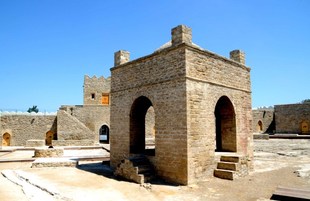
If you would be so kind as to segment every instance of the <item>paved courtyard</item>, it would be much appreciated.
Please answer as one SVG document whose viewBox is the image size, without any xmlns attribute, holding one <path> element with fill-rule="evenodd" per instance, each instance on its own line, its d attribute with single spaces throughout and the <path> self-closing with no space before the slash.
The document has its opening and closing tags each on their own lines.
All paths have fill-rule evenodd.
<svg viewBox="0 0 310 201">
<path fill-rule="evenodd" d="M 138 184 L 119 180 L 114 177 L 108 166 L 99 161 L 80 161 L 78 168 L 69 167 L 47 168 L 31 168 L 31 162 L 20 162 L 0 163 L 0 170 L 2 174 L 0 177 L 0 200 L 6 201 L 19 200 L 45 200 L 58 201 L 62 200 L 71 201 L 90 200 L 94 201 L 105 200 L 132 200 L 141 201 L 146 200 L 150 201 L 161 200 L 246 200 L 269 200 L 276 188 L 279 186 L 310 189 L 310 140 L 300 139 L 272 139 L 268 140 L 254 140 L 255 149 L 254 170 L 249 176 L 232 181 L 224 180 L 216 178 L 211 178 L 190 186 L 177 186 L 166 184 L 159 182 L 151 184 L 146 184 L 142 186 Z M 95 155 L 102 155 L 107 156 L 109 153 L 102 149 L 86 150 L 75 149 L 64 151 L 65 156 L 69 157 L 73 157 Z M 32 158 L 34 152 L 30 150 L 28 151 L 0 152 L 0 160 L 11 159 Z"/>
</svg>

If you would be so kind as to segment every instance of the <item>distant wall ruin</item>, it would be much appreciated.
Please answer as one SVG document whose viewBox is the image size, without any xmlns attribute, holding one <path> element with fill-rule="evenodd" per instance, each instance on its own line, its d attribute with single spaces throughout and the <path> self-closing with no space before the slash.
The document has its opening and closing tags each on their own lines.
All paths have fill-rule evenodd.
<svg viewBox="0 0 310 201">
<path fill-rule="evenodd" d="M 306 134 L 310 134 L 310 104 L 295 104 L 279 105 L 275 105 L 275 118 L 276 132 L 279 133 L 289 133 Z"/>
</svg>

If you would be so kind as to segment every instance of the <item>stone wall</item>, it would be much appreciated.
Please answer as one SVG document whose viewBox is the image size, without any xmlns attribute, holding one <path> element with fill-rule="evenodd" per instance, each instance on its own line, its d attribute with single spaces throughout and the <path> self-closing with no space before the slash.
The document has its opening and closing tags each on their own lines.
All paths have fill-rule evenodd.
<svg viewBox="0 0 310 201">
<path fill-rule="evenodd" d="M 213 173 L 214 168 L 214 151 L 216 147 L 215 136 L 216 125 L 215 118 L 215 109 L 218 102 L 221 97 L 227 97 L 232 103 L 235 115 L 236 132 L 236 136 L 231 135 L 229 141 L 235 143 L 228 146 L 236 146 L 236 152 L 251 159 L 253 157 L 252 148 L 252 131 L 251 98 L 250 69 L 242 64 L 209 52 L 189 47 L 186 49 L 187 73 L 187 105 L 188 153 L 189 177 L 192 182 L 202 177 L 209 176 Z"/>
<path fill-rule="evenodd" d="M 275 115 L 276 133 L 291 133 L 306 134 L 310 134 L 309 125 L 310 127 L 310 104 L 289 104 L 285 105 L 275 105 Z M 302 123 L 305 129 L 306 124 L 308 128 L 306 132 L 302 132 Z"/>
<path fill-rule="evenodd" d="M 11 135 L 11 139 L 10 146 L 26 146 L 27 139 L 28 140 L 36 139 L 41 140 L 45 140 L 47 132 L 52 131 L 50 132 L 56 133 L 57 128 L 56 115 L 51 115 L 19 114 L 13 115 L 7 114 L 2 114 L 0 118 L 1 122 L 1 129 L 0 127 L 1 136 L 6 133 L 8 133 Z"/>
<path fill-rule="evenodd" d="M 187 183 L 187 159 L 186 124 L 186 100 L 183 98 L 186 97 L 186 86 L 184 81 L 185 73 L 184 49 L 177 49 L 174 51 L 168 51 L 162 54 L 155 54 L 149 57 L 140 58 L 135 62 L 130 62 L 116 67 L 112 69 L 111 94 L 112 103 L 111 104 L 111 163 L 115 168 L 121 160 L 130 155 L 130 116 L 131 108 L 135 100 L 142 96 L 147 97 L 152 103 L 155 113 L 155 129 L 156 147 L 155 149 L 156 157 L 154 165 L 159 175 L 169 180 L 180 183 Z M 180 167 L 178 168 L 170 168 L 172 167 Z"/>
<path fill-rule="evenodd" d="M 105 94 L 110 100 L 109 96 L 110 92 L 111 78 L 105 78 L 102 76 L 98 78 L 95 76 L 92 77 L 92 78 L 87 75 L 85 75 L 84 78 L 84 105 L 101 105 L 103 100 L 102 99 Z M 110 101 L 109 99 L 108 102 Z"/>
<path fill-rule="evenodd" d="M 63 110 L 59 110 L 57 114 L 57 126 L 58 140 L 87 140 L 91 139 L 91 140 L 95 141 L 95 137 L 93 132 L 76 118 L 67 112 Z"/>
<path fill-rule="evenodd" d="M 24 114 L 1 114 L 1 126 L 0 130 L 1 138 L 5 133 L 5 137 L 7 137 L 7 132 L 10 136 L 10 146 L 26 146 L 26 140 L 46 140 L 46 133 L 50 130 L 49 134 L 54 136 L 48 141 L 54 140 L 55 144 L 63 146 L 66 145 L 92 145 L 99 142 L 99 130 L 105 124 L 109 129 L 110 125 L 110 78 L 98 77 L 95 76 L 91 78 L 85 74 L 84 81 L 84 106 L 62 106 L 56 115 Z M 92 94 L 94 94 L 94 99 L 92 99 Z M 59 141 L 55 141 L 58 137 Z"/>
<path fill-rule="evenodd" d="M 99 142 L 94 142 L 94 140 L 53 140 L 52 142 L 53 146 L 93 146 L 97 144 Z"/>
<path fill-rule="evenodd" d="M 110 106 L 102 105 L 84 105 L 82 106 L 63 106 L 59 109 L 65 111 L 73 117 L 77 119 L 80 123 L 84 124 L 92 133 L 89 139 L 87 140 L 94 140 L 94 142 L 98 143 L 99 141 L 99 132 L 100 128 L 104 125 L 110 127 Z M 67 125 L 66 128 L 69 131 L 73 125 Z M 69 123 L 65 121 L 58 124 L 61 126 L 63 124 L 67 124 Z M 85 139 L 87 138 L 82 138 Z"/>
<path fill-rule="evenodd" d="M 47 146 L 46 140 L 27 140 L 26 143 L 26 147 L 42 147 Z"/>
<path fill-rule="evenodd" d="M 274 111 L 273 109 L 272 109 L 254 109 L 256 110 L 252 110 L 252 114 L 253 118 L 252 127 L 254 133 L 274 133 L 275 131 Z"/>
<path fill-rule="evenodd" d="M 244 65 L 240 63 L 234 61 L 205 50 L 201 50 L 196 48 L 187 48 L 186 52 L 187 64 L 186 73 L 187 71 L 187 78 L 195 80 L 195 81 L 207 83 L 223 87 L 228 87 L 232 89 L 235 89 L 246 92 L 251 92 L 250 73 L 250 69 Z"/>
</svg>

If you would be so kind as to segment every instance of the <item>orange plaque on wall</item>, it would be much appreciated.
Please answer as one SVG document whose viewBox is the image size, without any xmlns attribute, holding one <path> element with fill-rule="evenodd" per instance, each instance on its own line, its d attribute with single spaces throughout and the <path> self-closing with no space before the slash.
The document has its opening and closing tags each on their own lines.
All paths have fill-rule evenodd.
<svg viewBox="0 0 310 201">
<path fill-rule="evenodd" d="M 109 94 L 102 94 L 102 104 L 105 105 L 109 105 Z"/>
</svg>

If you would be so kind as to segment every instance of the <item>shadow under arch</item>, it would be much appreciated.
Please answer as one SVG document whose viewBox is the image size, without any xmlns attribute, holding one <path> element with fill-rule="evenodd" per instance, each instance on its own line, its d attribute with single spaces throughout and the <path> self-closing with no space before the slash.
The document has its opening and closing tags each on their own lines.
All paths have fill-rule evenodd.
<svg viewBox="0 0 310 201">
<path fill-rule="evenodd" d="M 2 146 L 10 146 L 11 144 L 11 135 L 10 134 L 6 132 L 6 133 L 3 134 L 2 139 Z"/>
<path fill-rule="evenodd" d="M 304 134 L 309 133 L 309 127 L 308 122 L 304 121 L 302 121 L 301 124 L 301 133 Z"/>
<path fill-rule="evenodd" d="M 146 97 L 144 96 L 139 96 L 133 103 L 131 107 L 130 116 L 130 153 L 133 154 L 138 154 L 155 155 L 155 149 L 153 149 L 153 151 L 149 150 L 146 152 L 147 151 L 145 147 L 146 147 L 146 121 L 145 123 L 146 115 L 147 113 L 149 108 L 153 106 L 152 102 Z"/>
<path fill-rule="evenodd" d="M 216 150 L 214 151 L 221 151 L 236 152 L 237 150 L 236 127 L 235 112 L 233 104 L 227 96 L 222 96 L 217 102 L 214 113 L 215 115 L 216 138 Z"/>
<path fill-rule="evenodd" d="M 110 131 L 109 127 L 105 124 L 101 126 L 99 130 L 99 139 L 100 143 L 109 143 L 109 140 L 110 136 L 109 138 Z"/>
<path fill-rule="evenodd" d="M 263 130 L 263 124 L 261 120 L 259 120 L 257 124 L 257 130 L 258 132 L 262 132 Z"/>
</svg>

